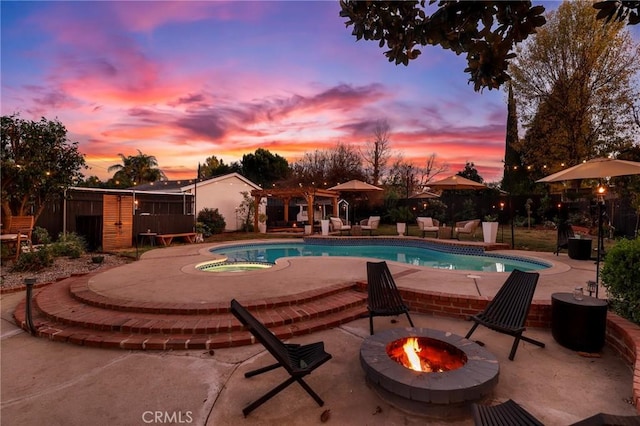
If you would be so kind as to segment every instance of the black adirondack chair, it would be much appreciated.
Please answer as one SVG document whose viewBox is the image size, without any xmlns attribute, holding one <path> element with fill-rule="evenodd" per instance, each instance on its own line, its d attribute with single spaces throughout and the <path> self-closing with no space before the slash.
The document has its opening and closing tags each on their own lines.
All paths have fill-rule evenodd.
<svg viewBox="0 0 640 426">
<path fill-rule="evenodd" d="M 245 373 L 245 377 L 250 377 L 282 367 L 289 373 L 290 377 L 286 380 L 243 409 L 243 413 L 245 417 L 252 411 L 258 407 L 294 382 L 298 382 L 306 391 L 321 407 L 325 403 L 302 378 L 309 374 L 318 367 L 332 358 L 330 354 L 324 351 L 324 342 L 319 342 L 305 345 L 293 344 L 285 344 L 238 302 L 234 298 L 231 302 L 231 312 L 274 357 L 278 361 L 274 364 Z"/>
<path fill-rule="evenodd" d="M 497 405 L 491 406 L 479 404 L 472 404 L 472 409 L 475 426 L 545 426 L 532 415 L 513 400 L 510 399 Z"/>
<path fill-rule="evenodd" d="M 574 237 L 574 232 L 572 227 L 569 222 L 564 221 L 559 223 L 557 231 L 557 247 L 555 253 L 558 256 L 561 249 L 568 249 L 568 239 Z"/>
<path fill-rule="evenodd" d="M 410 324 L 413 328 L 413 323 L 410 316 L 408 307 L 403 301 L 388 267 L 385 261 L 381 262 L 367 262 L 368 298 L 368 306 L 370 325 L 370 334 L 374 335 L 373 320 L 373 316 L 393 316 L 405 313 Z"/>
<path fill-rule="evenodd" d="M 524 325 L 529 311 L 539 276 L 536 272 L 524 272 L 516 269 L 512 271 L 508 278 L 495 296 L 486 306 L 485 310 L 471 317 L 475 323 L 465 337 L 468 339 L 480 324 L 498 332 L 514 336 L 514 342 L 508 359 L 513 360 L 521 339 L 541 347 L 545 347 L 544 343 L 538 341 L 522 335 L 525 329 Z"/>
<path fill-rule="evenodd" d="M 543 424 L 531 414 L 513 400 L 510 399 L 497 405 L 491 406 L 476 403 L 472 404 L 472 411 L 475 426 L 543 426 Z M 570 426 L 640 426 L 640 415 L 623 416 L 613 415 L 605 413 L 599 413 L 590 417 L 571 424 Z"/>
</svg>

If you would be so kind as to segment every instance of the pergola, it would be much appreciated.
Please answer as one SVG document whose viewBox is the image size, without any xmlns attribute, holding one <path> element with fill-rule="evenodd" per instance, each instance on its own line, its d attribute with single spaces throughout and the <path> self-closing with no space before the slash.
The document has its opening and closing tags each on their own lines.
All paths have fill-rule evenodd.
<svg viewBox="0 0 640 426">
<path fill-rule="evenodd" d="M 261 198 L 275 198 L 283 200 L 284 205 L 288 207 L 292 198 L 301 198 L 305 199 L 308 206 L 308 212 L 312 216 L 314 203 L 317 198 L 328 198 L 332 200 L 333 213 L 336 217 L 338 214 L 338 200 L 340 193 L 332 190 L 309 187 L 299 187 L 295 188 L 284 188 L 262 189 L 252 190 L 251 194 L 254 198 L 254 229 L 258 229 L 258 209 Z M 284 221 L 289 222 L 289 217 L 288 208 L 284 208 Z"/>
</svg>

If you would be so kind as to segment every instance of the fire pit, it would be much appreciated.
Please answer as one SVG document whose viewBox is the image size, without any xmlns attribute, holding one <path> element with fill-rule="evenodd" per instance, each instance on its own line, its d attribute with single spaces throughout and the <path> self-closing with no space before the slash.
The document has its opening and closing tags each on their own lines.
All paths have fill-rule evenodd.
<svg viewBox="0 0 640 426">
<path fill-rule="evenodd" d="M 499 366 L 497 359 L 489 352 L 474 342 L 457 335 L 437 330 L 417 328 L 399 328 L 380 332 L 366 338 L 361 346 L 360 359 L 368 381 L 383 399 L 403 410 L 413 413 L 442 418 L 459 417 L 469 413 L 470 403 L 488 396 L 498 382 Z"/>
</svg>

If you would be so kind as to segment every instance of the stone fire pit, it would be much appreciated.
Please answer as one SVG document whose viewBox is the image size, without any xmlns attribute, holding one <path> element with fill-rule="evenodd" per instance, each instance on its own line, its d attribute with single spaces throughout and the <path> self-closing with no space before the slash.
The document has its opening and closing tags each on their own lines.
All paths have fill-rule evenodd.
<svg viewBox="0 0 640 426">
<path fill-rule="evenodd" d="M 442 418 L 460 417 L 469 413 L 470 404 L 489 395 L 498 382 L 499 366 L 497 359 L 489 352 L 474 342 L 457 335 L 437 330 L 420 328 L 398 328 L 380 332 L 366 338 L 361 346 L 360 360 L 368 381 L 382 398 L 401 409 L 413 413 Z M 460 358 L 455 369 L 439 372 L 414 371 L 391 358 L 388 352 L 397 349 L 400 340 L 415 337 L 424 344 L 433 341 L 435 349 L 449 352 Z"/>
</svg>

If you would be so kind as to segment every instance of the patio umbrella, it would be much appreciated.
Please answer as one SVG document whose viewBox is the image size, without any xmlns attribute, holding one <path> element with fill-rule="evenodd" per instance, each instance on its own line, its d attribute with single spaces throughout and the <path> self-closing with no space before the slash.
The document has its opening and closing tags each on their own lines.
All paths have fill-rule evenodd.
<svg viewBox="0 0 640 426">
<path fill-rule="evenodd" d="M 640 174 L 640 162 L 622 160 L 607 158 L 595 158 L 535 181 L 541 183 L 548 183 L 572 180 L 593 179 L 598 179 L 617 176 L 632 175 Z M 598 222 L 597 250 L 596 265 L 596 287 L 595 294 L 598 298 L 599 278 L 599 267 L 602 248 L 602 220 L 604 201 L 599 201 Z"/>
<path fill-rule="evenodd" d="M 449 190 L 480 190 L 489 189 L 486 185 L 466 178 L 462 176 L 457 175 L 453 175 L 439 181 L 433 182 L 427 184 L 430 189 Z M 452 201 L 451 211 L 453 211 L 453 203 Z"/>
<path fill-rule="evenodd" d="M 411 199 L 430 199 L 439 198 L 440 196 L 439 194 L 431 193 L 433 192 L 423 191 L 424 192 L 414 194 L 409 197 Z"/>
<path fill-rule="evenodd" d="M 487 186 L 483 184 L 463 177 L 458 175 L 454 175 L 433 183 L 428 183 L 428 185 L 431 189 L 450 190 L 478 190 L 487 189 Z"/>
<path fill-rule="evenodd" d="M 367 183 L 357 179 L 355 180 L 351 180 L 347 182 L 328 188 L 330 190 L 341 192 L 345 192 L 358 193 L 365 192 L 382 191 L 382 188 Z M 355 204 L 354 206 L 354 222 L 355 220 Z"/>
<path fill-rule="evenodd" d="M 582 163 L 558 172 L 536 181 L 540 183 L 547 183 L 571 180 L 586 179 L 593 179 L 617 176 L 640 174 L 640 162 L 637 162 L 607 158 L 597 158 Z"/>
<path fill-rule="evenodd" d="M 342 192 L 354 192 L 375 191 L 379 191 L 383 189 L 359 180 L 351 180 L 345 183 L 339 184 L 327 189 Z"/>
</svg>

